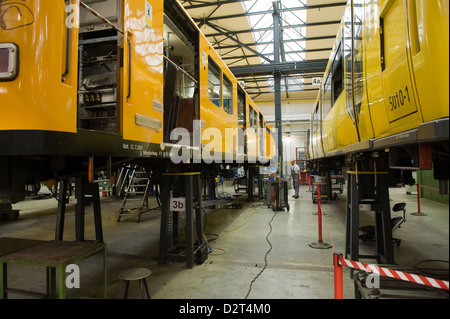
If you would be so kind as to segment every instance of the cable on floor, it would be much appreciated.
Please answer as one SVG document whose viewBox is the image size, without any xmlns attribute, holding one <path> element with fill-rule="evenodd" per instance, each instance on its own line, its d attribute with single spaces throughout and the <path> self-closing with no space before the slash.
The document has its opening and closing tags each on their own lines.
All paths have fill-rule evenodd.
<svg viewBox="0 0 450 319">
<path fill-rule="evenodd" d="M 246 300 L 252 290 L 252 286 L 253 284 L 262 273 L 263 273 L 267 266 L 267 258 L 272 249 L 272 245 L 269 239 L 268 239 L 272 231 L 272 226 L 271 224 L 274 219 L 275 215 L 276 217 L 276 213 L 275 211 L 271 219 L 268 224 L 270 228 L 270 229 L 266 237 L 266 240 L 270 246 L 268 251 L 266 253 L 264 258 L 264 262 L 265 262 L 264 266 L 261 270 L 250 283 L 249 289 L 245 297 Z"/>
</svg>

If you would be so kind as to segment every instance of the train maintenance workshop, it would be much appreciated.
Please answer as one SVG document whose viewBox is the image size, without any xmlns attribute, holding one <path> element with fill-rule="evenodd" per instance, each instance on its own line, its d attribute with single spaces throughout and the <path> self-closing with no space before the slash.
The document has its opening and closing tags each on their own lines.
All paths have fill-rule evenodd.
<svg viewBox="0 0 450 319">
<path fill-rule="evenodd" d="M 214 317 L 223 314 L 275 315 L 276 300 L 321 299 L 449 299 L 449 0 L 0 0 L 0 299 L 129 299 L 182 300 L 181 306 L 167 307 L 175 314 L 199 314 Z M 205 300 L 235 303 L 210 308 Z"/>
</svg>

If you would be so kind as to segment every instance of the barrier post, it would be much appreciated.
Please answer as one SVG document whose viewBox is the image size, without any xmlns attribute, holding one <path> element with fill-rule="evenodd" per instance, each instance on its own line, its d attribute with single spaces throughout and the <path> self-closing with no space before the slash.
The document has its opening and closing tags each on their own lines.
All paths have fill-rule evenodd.
<svg viewBox="0 0 450 319">
<path fill-rule="evenodd" d="M 333 247 L 329 244 L 323 242 L 322 237 L 322 218 L 321 201 L 320 184 L 318 184 L 318 233 L 318 242 L 312 243 L 308 245 L 312 248 L 319 249 L 327 249 Z"/>
<path fill-rule="evenodd" d="M 318 242 L 321 243 L 323 242 L 322 237 L 322 219 L 321 198 L 320 183 L 318 186 Z"/>
<path fill-rule="evenodd" d="M 417 199 L 418 211 L 416 212 L 411 213 L 412 215 L 421 216 L 427 216 L 427 214 L 421 212 L 421 208 L 420 197 L 421 197 L 420 190 L 420 186 L 419 184 L 415 184 L 417 185 Z"/>
<path fill-rule="evenodd" d="M 341 259 L 343 255 L 340 253 L 336 253 L 336 251 L 333 255 L 334 275 L 334 285 L 335 299 L 343 299 L 343 266 L 339 264 L 340 257 Z"/>
</svg>

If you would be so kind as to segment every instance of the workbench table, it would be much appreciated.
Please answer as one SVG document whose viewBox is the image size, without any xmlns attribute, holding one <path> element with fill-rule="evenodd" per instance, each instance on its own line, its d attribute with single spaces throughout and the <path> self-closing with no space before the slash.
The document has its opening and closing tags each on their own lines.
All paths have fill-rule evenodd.
<svg viewBox="0 0 450 319">
<path fill-rule="evenodd" d="M 18 264 L 36 266 L 42 266 L 52 270 L 49 277 L 49 272 L 47 272 L 47 287 L 51 287 L 52 296 L 56 289 L 56 270 L 58 270 L 59 282 L 58 296 L 61 300 L 66 298 L 66 269 L 67 265 L 76 263 L 78 261 L 93 255 L 99 252 L 103 252 L 103 269 L 104 291 L 104 298 L 107 298 L 107 281 L 106 244 L 95 242 L 79 242 L 57 241 L 46 241 L 37 243 L 30 246 L 7 253 L 0 256 L 0 299 L 6 298 L 7 282 L 7 264 Z M 5 245 L 5 251 L 9 250 Z M 0 248 L 0 253 L 3 249 L 4 248 Z M 0 247 L 4 247 L 2 246 L 0 240 Z"/>
</svg>

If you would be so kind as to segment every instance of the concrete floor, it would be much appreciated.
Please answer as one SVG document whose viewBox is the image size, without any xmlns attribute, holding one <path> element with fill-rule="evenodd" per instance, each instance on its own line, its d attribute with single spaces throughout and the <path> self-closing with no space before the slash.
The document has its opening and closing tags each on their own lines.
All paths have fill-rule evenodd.
<svg viewBox="0 0 450 319">
<path fill-rule="evenodd" d="M 134 267 L 148 267 L 153 273 L 147 280 L 152 299 L 334 299 L 333 251 L 343 252 L 345 244 L 345 213 L 346 191 L 337 199 L 323 204 L 324 215 L 323 241 L 335 245 L 329 249 L 314 249 L 307 245 L 318 241 L 317 204 L 313 204 L 307 185 L 301 185 L 300 198 L 295 199 L 289 195 L 290 211 L 274 212 L 262 202 L 244 202 L 244 209 L 227 209 L 207 210 L 205 231 L 212 251 L 205 262 L 190 269 L 185 267 L 185 262 L 170 259 L 166 265 L 158 265 L 158 251 L 160 227 L 160 211 L 153 211 L 143 214 L 139 223 L 132 217 L 116 222 L 121 200 L 109 198 L 102 198 L 102 216 L 104 241 L 107 245 L 108 287 L 108 298 L 115 299 L 121 298 L 122 282 L 117 276 L 121 271 Z M 390 188 L 391 208 L 396 202 L 404 201 L 407 205 L 407 222 L 393 234 L 403 240 L 399 247 L 394 246 L 396 262 L 402 266 L 413 266 L 424 260 L 435 259 L 449 261 L 449 206 L 425 199 L 421 199 L 421 210 L 429 216 L 415 216 L 410 213 L 417 210 L 417 196 L 406 194 L 405 188 Z M 16 204 L 14 208 L 21 209 L 20 216 L 16 221 L 0 221 L 0 237 L 10 237 L 53 240 L 56 221 L 56 200 L 52 199 L 32 199 Z M 100 255 L 95 255 L 79 262 L 81 277 L 81 288 L 68 290 L 68 297 L 86 296 L 96 298 L 102 298 L 102 264 Z M 35 266 L 8 265 L 9 287 L 45 292 L 45 270 Z M 74 240 L 74 209 L 72 204 L 67 207 L 64 240 Z M 354 299 L 354 289 L 348 268 L 344 268 L 344 299 Z M 86 239 L 94 238 L 92 207 L 86 207 Z M 361 225 L 372 224 L 373 212 L 361 212 Z M 141 298 L 137 283 L 131 283 L 129 298 Z M 361 253 L 374 253 L 374 243 L 361 243 Z M 223 187 L 219 186 L 218 191 L 234 194 L 231 182 L 227 180 Z M 8 298 L 31 298 L 23 295 L 10 293 Z M 371 264 L 375 261 L 363 261 Z"/>
</svg>

